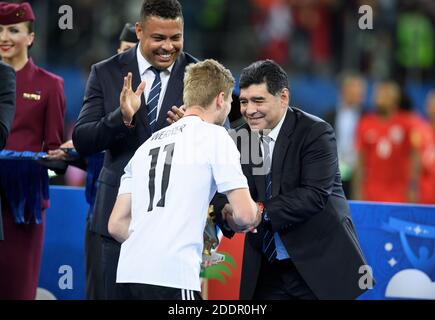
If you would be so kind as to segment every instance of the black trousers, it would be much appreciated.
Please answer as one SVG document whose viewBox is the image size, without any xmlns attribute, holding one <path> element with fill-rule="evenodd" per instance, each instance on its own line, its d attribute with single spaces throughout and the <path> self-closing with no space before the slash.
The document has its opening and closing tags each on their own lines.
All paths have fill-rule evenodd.
<svg viewBox="0 0 435 320">
<path fill-rule="evenodd" d="M 117 283 L 117 298 L 120 300 L 203 300 L 199 292 L 190 290 L 160 286 L 144 284 L 132 283 Z"/>
<path fill-rule="evenodd" d="M 257 281 L 257 284 L 253 299 L 260 300 L 317 300 L 317 298 L 301 276 L 292 262 L 288 259 L 282 261 L 276 260 L 270 264 L 263 258 L 261 266 L 259 277 Z"/>
<path fill-rule="evenodd" d="M 116 289 L 116 273 L 120 250 L 120 244 L 114 239 L 96 233 L 90 230 L 89 220 L 86 227 L 85 243 L 86 277 L 86 298 L 89 300 L 111 300 L 117 298 Z"/>
</svg>

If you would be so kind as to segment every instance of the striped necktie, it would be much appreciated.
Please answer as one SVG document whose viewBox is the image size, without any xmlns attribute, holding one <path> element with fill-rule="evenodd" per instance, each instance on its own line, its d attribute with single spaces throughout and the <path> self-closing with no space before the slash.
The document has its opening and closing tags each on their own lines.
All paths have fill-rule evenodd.
<svg viewBox="0 0 435 320">
<path fill-rule="evenodd" d="M 161 89 L 161 84 L 162 84 L 160 76 L 160 71 L 155 68 L 151 66 L 149 69 L 155 74 L 155 78 L 150 91 L 148 98 L 147 104 L 148 112 L 147 114 L 148 122 L 152 131 L 153 133 L 157 119 L 157 113 L 158 105 Z"/>
<path fill-rule="evenodd" d="M 263 146 L 263 166 L 265 170 L 265 191 L 266 201 L 272 197 L 272 180 L 271 163 L 272 165 L 270 147 L 271 138 L 267 136 L 261 136 L 261 142 Z M 264 216 L 265 224 L 265 230 L 263 238 L 263 246 L 262 250 L 267 260 L 271 263 L 276 259 L 277 255 L 273 232 L 271 228 L 271 224 L 266 211 Z"/>
</svg>

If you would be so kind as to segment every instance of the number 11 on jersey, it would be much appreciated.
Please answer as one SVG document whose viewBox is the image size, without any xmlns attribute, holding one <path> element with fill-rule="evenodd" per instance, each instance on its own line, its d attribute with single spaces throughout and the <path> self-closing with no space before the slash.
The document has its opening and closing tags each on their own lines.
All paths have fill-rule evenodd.
<svg viewBox="0 0 435 320">
<path fill-rule="evenodd" d="M 161 190 L 161 199 L 157 202 L 157 207 L 165 207 L 165 197 L 169 182 L 171 168 L 175 143 L 164 146 L 164 152 L 166 152 L 166 155 L 162 177 Z M 149 150 L 149 155 L 151 158 L 151 164 L 149 174 L 149 195 L 150 201 L 148 209 L 148 212 L 152 211 L 153 207 L 155 192 L 155 187 L 156 169 L 159 158 L 160 151 L 160 147 Z"/>
</svg>

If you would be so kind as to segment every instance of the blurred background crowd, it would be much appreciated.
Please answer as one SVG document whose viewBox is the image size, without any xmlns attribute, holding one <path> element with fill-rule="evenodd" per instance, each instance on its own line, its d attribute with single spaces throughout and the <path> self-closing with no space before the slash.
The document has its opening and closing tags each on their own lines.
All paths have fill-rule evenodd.
<svg viewBox="0 0 435 320">
<path fill-rule="evenodd" d="M 335 127 L 342 176 L 348 198 L 361 200 L 361 193 L 372 195 L 364 200 L 435 203 L 435 76 L 435 0 L 181 0 L 185 19 L 185 50 L 199 58 L 215 58 L 231 69 L 236 78 L 242 69 L 255 60 L 268 58 L 276 61 L 288 71 L 292 98 L 291 104 L 329 121 Z M 67 104 L 65 140 L 70 138 L 72 127 L 81 109 L 84 89 L 91 65 L 116 53 L 119 35 L 125 23 L 138 21 L 141 0 L 48 0 L 30 0 L 38 20 L 35 26 L 37 40 L 30 53 L 35 62 L 64 77 Z M 66 175 L 52 178 L 52 183 L 79 186 L 84 185 L 86 173 L 70 166 Z M 58 25 L 59 16 L 58 10 L 63 4 L 71 5 L 74 15 L 73 30 L 61 30 Z M 357 10 L 363 5 L 369 5 L 373 10 L 373 30 L 360 30 L 358 23 L 361 16 Z M 235 110 L 231 115 L 231 122 L 238 123 L 240 114 Z"/>
</svg>

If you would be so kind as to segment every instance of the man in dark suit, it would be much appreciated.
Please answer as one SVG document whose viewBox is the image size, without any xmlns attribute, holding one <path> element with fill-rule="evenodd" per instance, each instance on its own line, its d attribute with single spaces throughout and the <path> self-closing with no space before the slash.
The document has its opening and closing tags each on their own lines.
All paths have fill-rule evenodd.
<svg viewBox="0 0 435 320">
<path fill-rule="evenodd" d="M 14 69 L 1 61 L 0 62 L 0 83 L 2 84 L 0 87 L 0 150 L 2 150 L 6 144 L 6 141 L 11 127 L 15 112 L 16 92 L 16 78 Z M 0 241 L 4 239 L 3 233 L 3 229 L 1 209 L 1 194 L 0 197 Z"/>
<path fill-rule="evenodd" d="M 96 233 L 97 245 L 87 245 L 86 252 L 87 263 L 90 267 L 89 276 L 92 280 L 87 289 L 88 299 L 113 299 L 115 295 L 115 278 L 120 246 L 109 234 L 107 228 L 109 217 L 116 199 L 120 181 L 124 168 L 139 146 L 150 137 L 152 133 L 167 125 L 167 114 L 172 105 L 182 106 L 183 81 L 185 66 L 198 60 L 183 51 L 183 19 L 181 6 L 177 0 L 145 0 L 142 5 L 140 22 L 136 23 L 136 33 L 140 43 L 136 47 L 93 66 L 89 77 L 83 106 L 73 133 L 73 142 L 78 152 L 85 156 L 106 150 L 104 165 L 99 177 L 97 194 L 89 232 Z M 137 89 L 136 94 L 142 98 L 141 108 L 130 105 L 124 101 L 120 101 L 120 94 L 124 86 L 128 81 Z M 92 247 L 101 250 L 87 250 Z"/>
<path fill-rule="evenodd" d="M 372 279 L 362 253 L 352 222 L 348 205 L 341 186 L 334 132 L 330 125 L 314 116 L 289 106 L 289 89 L 287 76 L 281 67 L 271 60 L 256 62 L 243 70 L 240 79 L 240 97 L 241 111 L 247 123 L 237 131 L 237 136 L 248 136 L 251 143 L 240 143 L 243 170 L 247 178 L 253 199 L 264 202 L 265 212 L 257 233 L 247 233 L 244 249 L 240 295 L 240 299 L 354 299 L 372 285 Z M 231 207 L 225 205 L 223 214 L 232 229 L 239 231 L 232 222 Z M 259 150 L 246 152 L 245 148 L 260 145 L 262 165 L 255 165 Z"/>
<path fill-rule="evenodd" d="M 2 150 L 6 144 L 7 137 L 11 127 L 15 112 L 16 88 L 16 79 L 15 72 L 13 68 L 0 61 L 0 83 L 2 84 L 0 87 L 0 150 Z"/>
</svg>

